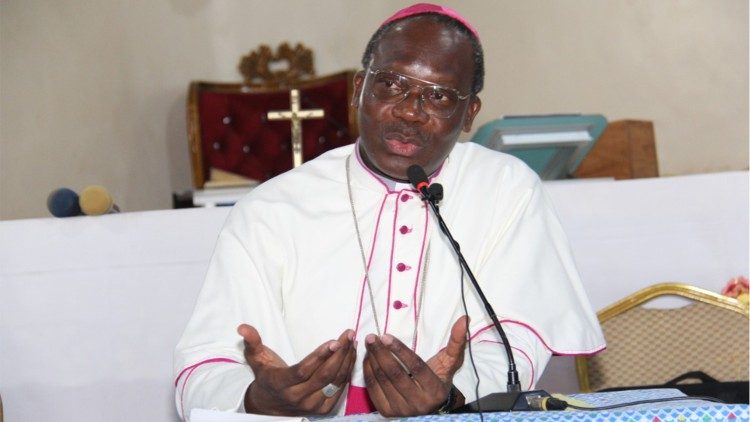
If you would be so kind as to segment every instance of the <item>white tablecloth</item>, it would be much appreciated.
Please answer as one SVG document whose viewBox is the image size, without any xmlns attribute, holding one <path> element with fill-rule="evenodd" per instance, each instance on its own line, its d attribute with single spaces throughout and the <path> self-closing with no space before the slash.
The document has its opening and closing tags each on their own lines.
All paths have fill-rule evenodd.
<svg viewBox="0 0 750 422">
<path fill-rule="evenodd" d="M 8 421 L 79 421 L 86 420 L 131 421 L 168 421 L 177 419 L 173 409 L 172 350 L 192 310 L 215 240 L 229 209 L 215 208 L 126 213 L 96 217 L 0 221 L 0 392 Z M 680 281 L 719 291 L 732 276 L 748 274 L 748 172 L 733 172 L 690 176 L 622 181 L 566 181 L 547 184 L 575 253 L 579 268 L 594 307 L 599 309 L 636 290 L 656 282 Z M 543 385 L 566 393 L 576 384 L 569 362 L 549 367 Z"/>
</svg>

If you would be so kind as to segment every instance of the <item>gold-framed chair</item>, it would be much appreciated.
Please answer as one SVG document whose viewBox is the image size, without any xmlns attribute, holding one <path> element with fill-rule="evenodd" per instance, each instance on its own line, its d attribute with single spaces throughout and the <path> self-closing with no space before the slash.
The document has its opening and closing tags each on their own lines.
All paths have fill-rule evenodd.
<svg viewBox="0 0 750 422">
<path fill-rule="evenodd" d="M 681 283 L 661 283 L 643 289 L 603 309 L 597 313 L 607 344 L 607 349 L 596 355 L 575 358 L 580 391 L 587 392 L 620 387 L 662 385 L 688 372 L 700 371 L 720 381 L 748 381 L 748 307 L 744 302 L 693 286 Z M 640 305 L 662 296 L 677 296 L 691 301 L 688 305 L 676 308 L 647 308 Z"/>
<path fill-rule="evenodd" d="M 249 185 L 264 181 L 292 168 L 295 161 L 307 161 L 331 149 L 354 142 L 358 135 L 355 109 L 350 106 L 353 92 L 354 69 L 325 76 L 316 76 L 312 63 L 313 52 L 299 43 L 293 48 L 283 42 L 275 52 L 264 44 L 242 58 L 238 68 L 243 77 L 243 83 L 195 81 L 190 83 L 187 101 L 187 123 L 194 188 L 237 186 Z M 270 111 L 283 111 L 294 115 L 291 90 L 296 90 L 299 108 L 297 116 L 306 111 L 323 111 L 323 116 L 300 121 L 301 142 L 295 146 L 293 141 L 292 126 L 289 120 L 273 120 L 267 116 Z M 295 147 L 299 152 L 299 158 L 293 158 Z M 285 62 L 287 67 L 280 69 L 278 65 Z"/>
</svg>

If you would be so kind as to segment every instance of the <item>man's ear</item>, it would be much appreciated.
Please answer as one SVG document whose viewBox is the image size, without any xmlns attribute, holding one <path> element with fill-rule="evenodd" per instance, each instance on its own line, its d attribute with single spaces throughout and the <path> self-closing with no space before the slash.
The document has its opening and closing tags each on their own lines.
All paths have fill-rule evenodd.
<svg viewBox="0 0 750 422">
<path fill-rule="evenodd" d="M 462 128 L 464 132 L 468 133 L 471 129 L 473 121 L 475 117 L 478 113 L 481 108 L 481 99 L 477 96 L 473 96 L 467 109 Z"/>
<path fill-rule="evenodd" d="M 361 103 L 363 88 L 365 77 L 365 71 L 361 70 L 354 75 L 353 83 L 354 87 L 350 105 L 355 108 L 359 107 Z"/>
</svg>

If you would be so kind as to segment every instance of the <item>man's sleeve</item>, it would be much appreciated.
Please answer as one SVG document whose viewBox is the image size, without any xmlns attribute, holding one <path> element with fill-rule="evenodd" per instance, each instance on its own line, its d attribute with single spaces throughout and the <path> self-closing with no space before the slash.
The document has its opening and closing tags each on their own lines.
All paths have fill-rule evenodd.
<svg viewBox="0 0 750 422">
<path fill-rule="evenodd" d="M 259 223 L 245 224 L 242 215 L 233 212 L 220 235 L 192 316 L 176 349 L 174 358 L 176 408 L 183 419 L 188 418 L 192 407 L 228 411 L 242 411 L 245 391 L 254 378 L 253 374 L 244 357 L 244 345 L 242 337 L 237 333 L 237 327 L 243 323 L 253 325 L 258 331 L 265 345 L 269 347 L 288 363 L 294 359 L 281 312 L 280 286 L 281 274 L 274 273 L 275 263 L 280 255 L 278 244 L 263 234 L 266 230 Z"/>
<path fill-rule="evenodd" d="M 493 326 L 489 326 L 472 336 L 470 346 L 480 381 L 479 386 L 479 398 L 495 392 L 503 392 L 507 390 L 507 375 L 508 361 L 501 339 Z M 519 375 L 519 380 L 524 391 L 533 389 L 551 356 L 551 352 L 544 346 L 537 336 L 524 327 L 513 324 L 505 324 L 503 327 L 510 344 Z M 467 348 L 463 366 L 454 376 L 453 384 L 460 390 L 465 397 L 467 403 L 477 400 L 475 393 L 477 385 L 477 381 L 471 359 Z"/>
<path fill-rule="evenodd" d="M 569 244 L 553 208 L 538 179 L 532 178 L 510 192 L 497 196 L 492 219 L 494 223 L 478 254 L 477 263 L 477 278 L 500 321 L 511 346 L 523 390 L 533 389 L 553 353 L 577 354 L 594 351 L 604 346 L 600 329 L 581 284 Z M 489 318 L 477 302 L 472 310 L 471 349 L 479 376 L 479 397 L 507 390 L 508 361 L 501 340 Z M 468 349 L 463 366 L 455 376 L 454 383 L 470 402 L 476 400 L 474 392 L 477 382 Z M 474 290 L 467 282 L 466 290 Z"/>
</svg>

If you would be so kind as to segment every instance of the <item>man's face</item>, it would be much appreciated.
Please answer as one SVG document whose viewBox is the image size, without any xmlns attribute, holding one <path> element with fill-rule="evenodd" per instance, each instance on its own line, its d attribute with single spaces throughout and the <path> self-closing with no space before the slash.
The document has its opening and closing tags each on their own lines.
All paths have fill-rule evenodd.
<svg viewBox="0 0 750 422">
<path fill-rule="evenodd" d="M 448 117 L 438 117 L 423 100 L 431 95 L 425 87 L 434 84 L 457 91 L 463 96 L 471 92 L 473 73 L 472 45 L 469 38 L 436 22 L 421 17 L 397 24 L 388 31 L 376 48 L 369 68 L 355 76 L 355 92 L 352 104 L 358 108 L 361 153 L 368 166 L 384 175 L 394 179 L 407 180 L 406 169 L 413 164 L 421 165 L 429 175 L 437 169 L 453 148 L 462 130 L 468 132 L 481 104 L 476 96 L 458 100 L 455 111 Z M 383 101 L 374 95 L 374 70 L 397 73 L 406 76 L 410 89 L 401 101 Z"/>
</svg>

